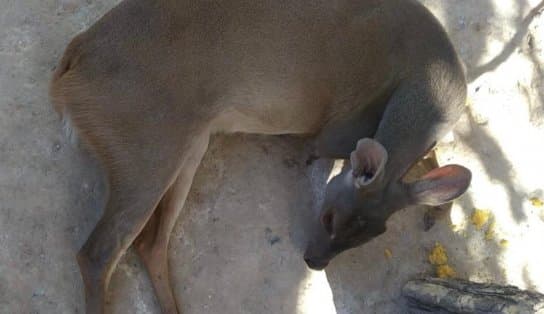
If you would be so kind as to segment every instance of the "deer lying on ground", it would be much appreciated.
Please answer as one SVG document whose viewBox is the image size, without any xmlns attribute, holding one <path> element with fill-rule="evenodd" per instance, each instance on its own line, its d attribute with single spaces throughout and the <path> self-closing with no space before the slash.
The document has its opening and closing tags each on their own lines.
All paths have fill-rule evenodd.
<svg viewBox="0 0 544 314">
<path fill-rule="evenodd" d="M 133 244 L 148 271 L 161 307 L 165 313 L 180 313 L 169 283 L 167 252 L 170 233 L 182 208 L 198 166 L 214 133 L 307 134 L 314 135 L 318 157 L 350 159 L 350 165 L 327 185 L 325 203 L 304 257 L 309 267 L 322 270 L 337 253 L 356 247 L 385 232 L 387 219 L 397 210 L 416 204 L 438 205 L 449 202 L 464 193 L 471 180 L 470 170 L 456 164 L 434 169 L 415 182 L 404 183 L 402 177 L 457 121 L 465 105 L 466 83 L 462 65 L 443 28 L 423 6 L 412 0 L 318 1 L 249 1 L 125 0 L 70 43 L 52 79 L 50 95 L 56 109 L 101 162 L 107 174 L 109 193 L 104 214 L 79 252 L 77 258 L 85 285 L 87 313 L 102 313 L 105 295 L 112 274 L 122 254 Z"/>
</svg>

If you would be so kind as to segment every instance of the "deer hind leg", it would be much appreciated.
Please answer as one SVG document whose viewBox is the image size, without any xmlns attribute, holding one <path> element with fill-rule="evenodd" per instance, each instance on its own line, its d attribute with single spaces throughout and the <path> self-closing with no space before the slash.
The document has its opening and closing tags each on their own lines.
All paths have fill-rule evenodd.
<svg viewBox="0 0 544 314">
<path fill-rule="evenodd" d="M 147 179 L 155 174 L 141 170 L 142 176 L 116 176 L 115 183 L 110 183 L 110 196 L 104 213 L 84 245 L 78 253 L 77 257 L 83 279 L 85 284 L 87 313 L 102 313 L 107 289 L 113 272 L 119 260 L 148 220 L 161 197 L 164 190 L 169 184 L 170 179 L 164 177 L 161 181 L 151 179 L 152 183 L 148 183 Z M 156 186 L 161 186 L 160 191 Z"/>
<path fill-rule="evenodd" d="M 77 257 L 85 288 L 87 314 L 103 313 L 106 293 L 112 274 L 120 258 L 140 233 L 151 216 L 163 196 L 176 179 L 181 166 L 189 159 L 187 149 L 192 137 L 183 139 L 175 136 L 160 129 L 155 129 L 150 132 L 150 128 L 144 126 L 125 134 L 121 141 L 112 141 L 105 137 L 95 138 L 94 143 L 100 143 L 101 151 L 97 151 L 108 174 L 109 184 L 109 198 L 103 215 L 85 243 L 78 253 Z"/>
<path fill-rule="evenodd" d="M 180 313 L 179 307 L 177 306 L 170 282 L 168 266 L 168 256 L 167 251 L 171 232 L 175 224 L 177 218 L 183 206 L 193 180 L 194 175 L 207 148 L 209 139 L 206 135 L 197 140 L 188 158 L 183 164 L 176 180 L 163 197 L 152 216 L 134 242 L 134 246 L 146 267 L 163 313 L 175 314 Z"/>
</svg>

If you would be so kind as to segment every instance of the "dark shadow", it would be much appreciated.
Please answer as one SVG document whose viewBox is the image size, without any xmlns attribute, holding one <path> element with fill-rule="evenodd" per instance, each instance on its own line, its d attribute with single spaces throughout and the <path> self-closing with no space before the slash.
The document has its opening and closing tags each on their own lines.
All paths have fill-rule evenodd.
<svg viewBox="0 0 544 314">
<path fill-rule="evenodd" d="M 518 223 L 527 218 L 522 205 L 524 192 L 517 190 L 516 184 L 512 178 L 511 172 L 512 166 L 511 162 L 507 159 L 498 142 L 487 132 L 485 128 L 478 125 L 475 121 L 472 115 L 468 112 L 467 117 L 470 130 L 466 133 L 455 132 L 458 138 L 476 154 L 484 168 L 485 172 L 492 181 L 497 181 L 501 183 L 506 191 L 510 202 L 510 209 L 513 217 Z M 480 145 L 480 143 L 485 143 L 485 145 Z"/>
<path fill-rule="evenodd" d="M 542 123 L 542 119 L 544 116 L 544 89 L 541 85 L 544 81 L 544 67 L 538 58 L 536 48 L 534 42 L 534 36 L 531 34 L 529 34 L 527 40 L 526 49 L 530 59 L 533 64 L 534 70 L 532 81 L 535 82 L 531 85 L 531 89 L 536 92 L 538 99 L 534 99 L 532 98 L 525 87 L 524 92 L 529 104 L 530 116 L 530 120 L 533 125 L 537 125 Z M 537 104 L 540 103 L 540 106 Z M 540 12 L 542 12 L 542 8 Z"/>
<path fill-rule="evenodd" d="M 530 24 L 531 24 L 535 17 L 541 14 L 544 7 L 544 1 L 543 1 L 531 10 L 519 24 L 518 30 L 515 34 L 505 45 L 502 51 L 490 61 L 483 65 L 468 68 L 468 78 L 469 82 L 473 82 L 484 73 L 494 70 L 501 64 L 505 62 L 522 44 L 528 33 Z M 521 7 L 519 11 L 523 11 Z"/>
<path fill-rule="evenodd" d="M 423 1 L 432 11 L 441 13 L 443 20 L 441 20 L 456 49 L 466 66 L 469 81 L 472 81 L 474 69 L 478 67 L 482 57 L 486 52 L 488 48 L 488 38 L 491 33 L 497 30 L 488 22 L 498 14 L 493 0 L 479 0 L 476 6 L 473 1 Z"/>
<path fill-rule="evenodd" d="M 479 1 L 477 7 L 470 1 L 445 1 L 439 7 L 439 11 L 444 12 L 444 21 L 445 27 L 467 67 L 467 78 L 469 82 L 473 82 L 484 73 L 494 70 L 522 46 L 524 40 L 529 33 L 529 27 L 535 18 L 541 14 L 544 7 L 544 1 L 540 3 L 532 9 L 523 18 L 523 12 L 528 8 L 529 4 L 525 1 L 517 1 L 515 10 L 518 14 L 510 23 L 518 25 L 518 30 L 504 46 L 501 52 L 491 60 L 482 65 L 478 64 L 488 48 L 488 41 L 490 34 L 501 31 L 493 27 L 489 21 L 496 17 L 497 13 L 492 0 L 485 0 Z M 428 2 L 432 8 L 436 5 L 432 2 Z"/>
</svg>

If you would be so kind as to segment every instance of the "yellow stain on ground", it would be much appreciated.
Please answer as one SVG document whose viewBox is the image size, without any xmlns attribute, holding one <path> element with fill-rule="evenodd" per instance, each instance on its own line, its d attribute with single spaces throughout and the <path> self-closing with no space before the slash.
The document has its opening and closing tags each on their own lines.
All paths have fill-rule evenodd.
<svg viewBox="0 0 544 314">
<path fill-rule="evenodd" d="M 391 259 L 392 258 L 392 254 L 391 250 L 386 248 L 384 251 L 384 254 L 387 259 Z"/>
<path fill-rule="evenodd" d="M 454 269 L 450 266 L 446 264 L 447 265 L 440 265 L 436 267 L 436 275 L 440 278 L 452 278 L 456 276 L 456 273 Z"/>
<path fill-rule="evenodd" d="M 501 247 L 505 248 L 508 247 L 509 243 L 509 241 L 505 239 L 501 239 L 499 243 Z"/>
<path fill-rule="evenodd" d="M 544 205 L 544 200 L 543 202 L 540 198 L 534 197 L 530 199 L 531 203 L 534 207 L 543 207 Z"/>
<path fill-rule="evenodd" d="M 472 223 L 477 229 L 481 229 L 489 220 L 491 216 L 490 212 L 486 210 L 475 209 L 471 217 L 471 221 Z"/>
<path fill-rule="evenodd" d="M 429 262 L 433 265 L 443 265 L 447 263 L 448 259 L 446 251 L 443 246 L 440 243 L 436 243 L 434 247 L 428 257 Z"/>
<path fill-rule="evenodd" d="M 436 243 L 434 247 L 431 251 L 428 257 L 430 263 L 435 266 L 435 272 L 437 277 L 442 278 L 452 278 L 456 276 L 456 272 L 448 263 L 448 258 L 447 253 L 444 247 L 440 243 Z"/>
</svg>

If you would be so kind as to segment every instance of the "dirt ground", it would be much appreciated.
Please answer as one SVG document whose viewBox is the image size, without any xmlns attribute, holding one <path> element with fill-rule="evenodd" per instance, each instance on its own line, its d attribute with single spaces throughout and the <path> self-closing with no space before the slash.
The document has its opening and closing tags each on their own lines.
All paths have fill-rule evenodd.
<svg viewBox="0 0 544 314">
<path fill-rule="evenodd" d="M 185 313 L 402 313 L 407 309 L 399 291 L 406 279 L 434 273 L 426 257 L 437 241 L 447 250 L 450 265 L 460 278 L 511 284 L 544 292 L 544 249 L 544 209 L 536 199 L 544 199 L 544 33 L 543 2 L 532 0 L 425 0 L 424 2 L 444 24 L 467 67 L 470 95 L 469 107 L 454 131 L 438 147 L 440 163 L 460 163 L 473 170 L 473 182 L 469 191 L 454 204 L 450 217 L 427 232 L 422 227 L 423 208 L 412 208 L 399 212 L 388 222 L 388 232 L 365 246 L 348 252 L 335 259 L 324 273 L 307 270 L 301 256 L 305 240 L 304 225 L 319 207 L 331 163 L 322 159 L 307 168 L 308 142 L 301 138 L 236 135 L 215 137 L 195 179 L 184 213 L 177 224 L 170 247 L 170 266 L 176 295 Z M 58 119 L 48 102 L 47 87 L 52 70 L 69 40 L 116 4 L 117 0 L 0 0 L 0 313 L 84 313 L 83 285 L 74 256 L 100 216 L 104 187 L 96 163 L 64 139 Z M 159 309 L 146 274 L 136 255 L 130 250 L 123 259 L 113 277 L 108 310 L 114 313 L 158 313 Z M 480 230 L 470 220 L 475 209 L 488 210 L 492 217 Z"/>
</svg>

